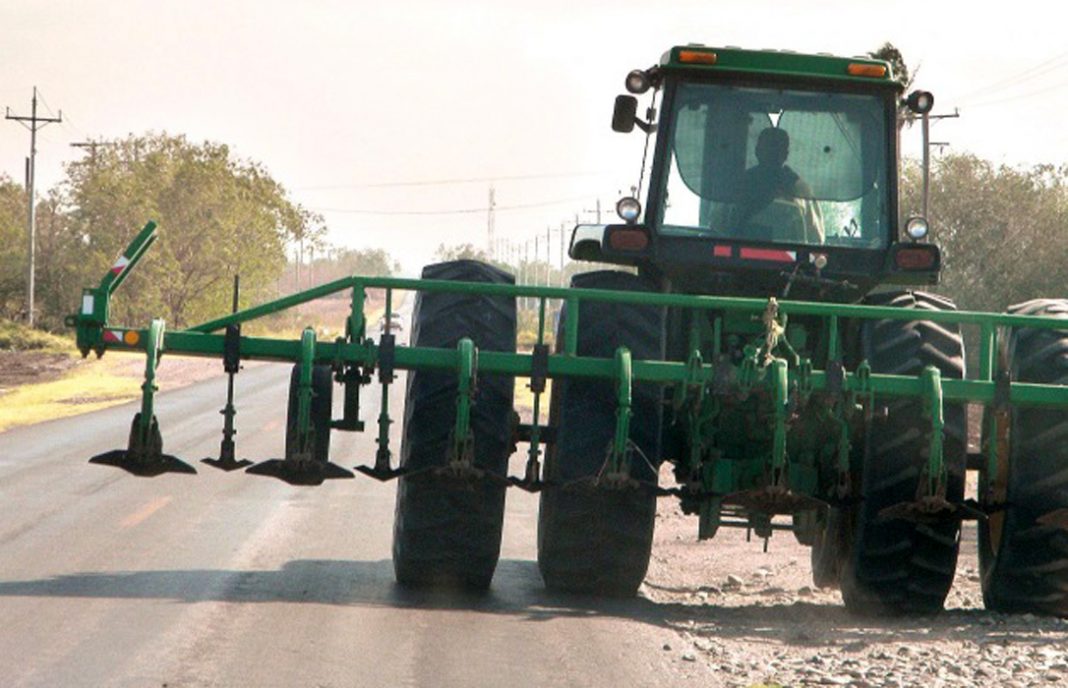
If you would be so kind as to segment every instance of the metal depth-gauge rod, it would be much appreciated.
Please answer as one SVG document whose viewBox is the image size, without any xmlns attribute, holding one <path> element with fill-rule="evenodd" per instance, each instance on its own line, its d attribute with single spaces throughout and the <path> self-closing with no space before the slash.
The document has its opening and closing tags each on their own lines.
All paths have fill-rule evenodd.
<svg viewBox="0 0 1068 688">
<path fill-rule="evenodd" d="M 37 90 L 34 86 L 31 104 L 31 116 L 16 116 L 10 113 L 10 108 L 6 108 L 5 119 L 17 121 L 27 128 L 31 134 L 30 156 L 27 160 L 26 179 L 28 195 L 28 244 L 27 289 L 26 305 L 27 311 L 27 322 L 30 327 L 34 326 L 35 260 L 35 221 L 36 217 L 35 200 L 35 175 L 36 133 L 38 129 L 43 127 L 50 123 L 58 123 L 62 121 L 62 111 L 60 110 L 56 118 L 42 117 L 37 117 Z"/>
</svg>

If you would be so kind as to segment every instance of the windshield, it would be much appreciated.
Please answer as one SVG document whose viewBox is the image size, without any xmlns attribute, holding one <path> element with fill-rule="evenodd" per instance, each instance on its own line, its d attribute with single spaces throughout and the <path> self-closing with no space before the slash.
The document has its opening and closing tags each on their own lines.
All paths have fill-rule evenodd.
<svg viewBox="0 0 1068 688">
<path fill-rule="evenodd" d="M 767 89 L 694 83 L 679 84 L 673 108 L 674 128 L 669 145 L 668 176 L 661 226 L 663 234 L 703 236 L 871 248 L 884 247 L 888 233 L 887 127 L 884 103 L 879 96 L 794 90 Z"/>
</svg>

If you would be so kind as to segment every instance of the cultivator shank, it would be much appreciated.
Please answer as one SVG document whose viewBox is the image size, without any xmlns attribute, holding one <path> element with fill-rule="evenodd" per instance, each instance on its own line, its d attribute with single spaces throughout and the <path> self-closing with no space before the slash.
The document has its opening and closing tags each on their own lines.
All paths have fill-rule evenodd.
<svg viewBox="0 0 1068 688">
<path fill-rule="evenodd" d="M 975 326 L 982 342 L 978 374 L 971 378 L 949 376 L 936 365 L 925 365 L 917 376 L 873 368 L 879 361 L 860 356 L 847 328 L 912 327 L 919 315 L 904 308 L 584 289 L 565 289 L 456 281 L 350 277 L 250 309 L 234 313 L 182 331 L 167 330 L 159 319 L 142 330 L 111 325 L 108 318 L 108 298 L 155 238 L 155 226 L 149 223 L 130 246 L 122 266 L 85 294 L 82 311 L 71 318 L 83 354 L 111 349 L 144 351 L 146 364 L 140 411 L 133 420 L 128 447 L 94 457 L 91 462 L 118 466 L 138 476 L 196 472 L 191 466 L 165 453 L 155 412 L 156 368 L 163 353 L 220 357 L 228 377 L 221 456 L 204 462 L 229 471 L 249 465 L 236 459 L 234 377 L 245 359 L 295 364 L 285 456 L 250 465 L 245 472 L 274 477 L 295 485 L 317 485 L 329 479 L 354 477 L 351 471 L 327 459 L 330 430 L 363 431 L 359 391 L 376 377 L 381 389 L 375 457 L 353 469 L 381 481 L 397 479 L 449 492 L 457 485 L 512 486 L 535 492 L 561 490 L 579 499 L 614 499 L 613 492 L 679 497 L 685 510 L 699 516 L 699 537 L 711 538 L 721 526 L 742 526 L 767 539 L 774 530 L 791 529 L 810 541 L 815 514 L 855 510 L 868 499 L 867 467 L 880 458 L 862 447 L 873 429 L 895 415 L 894 404 L 908 402 L 917 420 L 907 433 L 923 437 L 917 457 L 908 457 L 912 496 L 880 508 L 871 528 L 881 521 L 928 525 L 982 518 L 1005 509 L 1005 476 L 1010 464 L 1004 432 L 1005 413 L 988 414 L 986 442 L 981 460 L 986 494 L 965 502 L 957 487 L 964 462 L 958 441 L 949 450 L 946 409 L 953 407 L 955 424 L 967 402 L 990 408 L 1068 408 L 1068 386 L 1010 381 L 997 362 L 997 336 L 1020 329 L 1053 331 L 1061 322 L 1031 315 L 924 310 L 922 320 L 942 328 Z M 518 299 L 532 300 L 538 309 L 536 342 L 528 353 L 479 348 L 477 332 L 448 346 L 399 345 L 389 326 L 396 291 L 490 299 L 513 306 Z M 439 459 L 428 465 L 398 465 L 391 450 L 389 389 L 399 370 L 438 375 L 452 391 Z M 582 309 L 587 303 L 647 308 L 688 324 L 684 351 L 656 359 L 637 357 L 621 342 L 611 357 L 583 355 L 578 344 Z M 590 404 L 610 404 L 612 419 L 594 472 L 570 478 L 558 453 L 552 472 L 542 466 L 544 447 L 557 452 L 557 421 L 544 422 L 542 398 L 550 380 L 576 393 L 605 388 Z M 520 438 L 530 444 L 524 474 L 511 477 L 486 463 L 483 389 L 486 380 L 528 378 L 533 407 L 529 420 L 511 423 L 511 436 L 500 440 L 506 458 Z M 343 337 L 323 343 L 307 328 L 298 341 L 244 335 L 242 323 L 343 290 L 351 290 L 352 306 Z M 661 446 L 639 439 L 634 429 L 637 388 L 655 389 L 663 409 Z M 385 330 L 377 339 L 367 336 L 366 290 L 385 291 Z M 318 400 L 337 382 L 343 387 L 343 416 L 334 420 Z M 679 487 L 659 487 L 655 477 L 660 461 L 674 462 Z M 555 351 L 550 351 L 546 312 L 564 305 Z M 1037 515 L 1039 523 L 1064 531 L 1065 507 Z M 792 527 L 773 520 L 779 515 L 793 516 Z"/>
</svg>

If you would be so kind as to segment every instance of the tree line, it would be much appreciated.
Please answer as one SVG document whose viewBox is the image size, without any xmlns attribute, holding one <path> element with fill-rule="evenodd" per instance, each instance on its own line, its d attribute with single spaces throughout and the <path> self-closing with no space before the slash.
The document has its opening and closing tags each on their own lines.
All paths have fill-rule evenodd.
<svg viewBox="0 0 1068 688">
<path fill-rule="evenodd" d="M 389 273 L 397 264 L 381 251 L 374 251 L 361 263 L 364 252 L 349 250 L 330 253 L 323 218 L 290 199 L 285 189 L 257 162 L 236 158 L 226 145 L 210 142 L 194 143 L 181 136 L 150 134 L 94 146 L 84 159 L 65 165 L 65 179 L 37 203 L 36 320 L 45 329 L 60 329 L 64 317 L 76 309 L 82 288 L 97 283 L 146 220 L 155 219 L 163 230 L 149 253 L 128 278 L 112 303 L 113 320 L 129 324 L 145 323 L 154 316 L 180 327 L 226 312 L 230 308 L 232 277 L 241 274 L 242 306 L 272 297 L 283 287 L 289 246 L 318 247 L 321 271 L 354 264 Z M 28 240 L 26 234 L 27 197 L 25 187 L 0 174 L 0 318 L 24 319 Z"/>
<path fill-rule="evenodd" d="M 1012 304 L 1033 298 L 1063 296 L 1068 269 L 1060 252 L 1060 240 L 1068 238 L 1068 166 L 1040 165 L 1021 167 L 993 163 L 970 154 L 950 154 L 932 161 L 929 207 L 931 238 L 943 251 L 942 283 L 936 290 L 954 299 L 961 309 L 1002 311 Z M 922 170 L 915 162 L 906 164 L 902 172 L 902 209 L 921 208 Z"/>
<path fill-rule="evenodd" d="M 61 329 L 64 316 L 76 309 L 82 287 L 96 283 L 147 219 L 156 219 L 164 229 L 149 254 L 131 275 L 113 302 L 114 321 L 135 324 L 160 316 L 180 327 L 227 311 L 233 274 L 242 275 L 242 306 L 350 274 L 389 275 L 399 271 L 396 261 L 385 251 L 331 248 L 325 244 L 323 219 L 294 202 L 260 164 L 235 158 L 224 144 L 193 143 L 182 137 L 162 134 L 133 137 L 94 150 L 90 156 L 65 166 L 66 178 L 39 201 L 37 231 L 37 321 L 47 329 Z M 935 159 L 932 164 L 930 206 L 931 239 L 943 248 L 944 266 L 942 284 L 937 290 L 967 309 L 999 311 L 1028 298 L 1061 295 L 1068 270 L 1057 249 L 1068 231 L 1068 165 L 1014 166 L 994 163 L 969 154 L 950 154 Z M 27 240 L 25 225 L 27 199 L 24 187 L 0 175 L 0 318 L 17 319 L 24 314 Z M 918 164 L 906 160 L 901 173 L 901 209 L 920 208 L 921 171 Z M 484 258 L 473 246 L 440 247 L 439 259 Z M 316 249 L 312 260 L 287 261 L 289 250 L 299 244 Z"/>
</svg>

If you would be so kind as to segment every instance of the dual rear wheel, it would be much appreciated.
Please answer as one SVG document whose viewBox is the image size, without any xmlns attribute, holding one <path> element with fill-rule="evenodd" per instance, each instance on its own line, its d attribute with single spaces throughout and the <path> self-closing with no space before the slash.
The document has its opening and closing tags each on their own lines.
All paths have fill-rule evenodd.
<svg viewBox="0 0 1068 688">
<path fill-rule="evenodd" d="M 616 426 L 616 396 L 613 381 L 570 379 L 554 380 L 549 421 L 556 431 L 555 443 L 549 447 L 544 476 L 551 485 L 541 493 L 538 526 L 538 566 L 546 586 L 552 590 L 632 597 L 645 577 L 650 557 L 656 510 L 656 496 L 652 491 L 638 487 L 611 489 L 591 483 L 605 468 Z M 584 300 L 579 304 L 577 355 L 612 358 L 620 345 L 628 348 L 634 359 L 658 359 L 662 354 L 663 313 L 660 308 Z M 659 456 L 660 394 L 658 386 L 637 384 L 634 388 L 630 435 L 632 443 L 630 477 L 647 486 L 656 484 Z M 575 275 L 571 287 L 620 291 L 648 291 L 652 288 L 636 275 L 612 271 L 602 271 Z M 564 323 L 571 314 L 563 312 L 557 331 L 557 351 L 562 351 Z"/>
<path fill-rule="evenodd" d="M 890 398 L 875 397 L 872 417 L 852 452 L 851 463 L 853 500 L 846 506 L 833 508 L 822 515 L 812 551 L 813 577 L 818 587 L 840 587 L 846 607 L 855 613 L 867 615 L 925 614 L 940 611 L 953 581 L 959 549 L 960 522 L 950 519 L 927 523 L 884 517 L 884 509 L 916 500 L 918 483 L 924 479 L 932 423 L 922 400 L 914 397 Z M 944 378 L 964 378 L 964 345 L 958 328 L 923 320 L 923 312 L 954 310 L 953 304 L 944 298 L 920 292 L 896 292 L 869 297 L 868 304 L 916 310 L 917 319 L 870 321 L 861 324 L 857 361 L 868 360 L 873 373 L 919 376 L 927 365 L 936 367 Z M 964 404 L 944 404 L 943 457 L 946 475 L 946 500 L 952 503 L 963 501 L 966 460 L 966 414 Z"/>
<path fill-rule="evenodd" d="M 988 608 L 1006 612 L 1068 616 L 1068 411 L 1062 407 L 1018 406 L 1001 411 L 995 407 L 988 409 L 984 419 L 984 457 L 994 450 L 996 459 L 980 472 L 980 498 L 990 515 L 979 527 L 980 569 L 984 602 Z M 1068 330 L 1018 328 L 1002 334 L 1000 355 L 1003 368 L 1008 370 L 1014 382 L 1068 385 Z M 1010 308 L 1014 314 L 1068 318 L 1068 299 L 1036 299 Z"/>
<path fill-rule="evenodd" d="M 394 520 L 393 558 L 396 580 L 403 585 L 459 585 L 479 589 L 489 587 L 499 556 L 505 504 L 504 478 L 514 443 L 513 376 L 478 374 L 470 415 L 475 467 L 485 472 L 484 477 L 475 481 L 451 480 L 430 472 L 447 464 L 454 439 L 458 382 L 455 370 L 408 372 L 400 466 L 410 471 L 425 471 L 420 475 L 399 479 Z M 516 351 L 516 307 L 514 298 L 470 293 L 420 292 L 416 297 L 412 319 L 411 345 L 455 350 L 462 337 L 471 339 L 479 351 Z M 513 277 L 494 267 L 476 261 L 462 260 L 426 266 L 421 277 L 428 279 L 501 284 L 514 284 Z"/>
<path fill-rule="evenodd" d="M 655 514 L 655 495 L 649 490 L 628 489 L 610 490 L 590 484 L 605 466 L 616 423 L 614 384 L 608 381 L 558 380 L 551 394 L 550 421 L 557 434 L 545 461 L 545 479 L 551 484 L 541 494 L 538 527 L 538 565 L 546 585 L 553 590 L 623 596 L 635 594 L 648 568 Z M 407 585 L 456 584 L 483 589 L 489 585 L 499 556 L 505 489 L 499 479 L 463 484 L 434 479 L 401 478 L 398 487 L 392 556 L 397 580 Z M 454 348 L 461 337 L 470 337 L 481 351 L 515 351 L 516 316 L 514 299 L 466 294 L 425 293 L 416 299 L 411 342 L 420 347 Z M 454 372 L 409 372 L 401 465 L 411 470 L 444 466 L 455 419 L 456 378 Z M 580 307 L 578 355 L 612 357 L 619 346 L 627 346 L 635 358 L 657 358 L 661 352 L 662 314 L 660 309 L 584 301 Z M 513 377 L 480 375 L 472 412 L 476 466 L 503 479 L 514 440 Z M 630 436 L 633 444 L 631 477 L 655 486 L 658 454 L 660 399 L 656 386 L 635 386 Z M 423 278 L 510 284 L 512 278 L 491 267 L 469 260 L 427 267 Z M 649 287 L 635 275 L 608 271 L 577 275 L 571 285 L 577 288 L 647 291 Z M 556 342 L 560 343 L 568 314 L 562 313 Z"/>
</svg>

